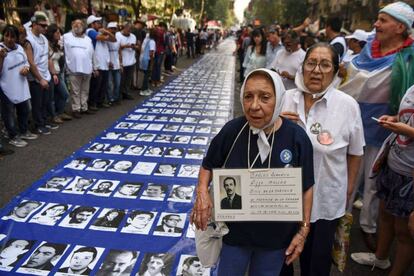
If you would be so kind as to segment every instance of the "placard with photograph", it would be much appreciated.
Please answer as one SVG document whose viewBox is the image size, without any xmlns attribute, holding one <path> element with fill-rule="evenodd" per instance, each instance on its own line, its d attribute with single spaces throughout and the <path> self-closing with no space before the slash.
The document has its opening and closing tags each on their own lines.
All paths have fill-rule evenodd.
<svg viewBox="0 0 414 276">
<path fill-rule="evenodd" d="M 213 173 L 215 221 L 302 221 L 303 217 L 302 200 L 302 181 L 301 168 L 282 168 L 278 169 L 214 169 Z"/>
</svg>

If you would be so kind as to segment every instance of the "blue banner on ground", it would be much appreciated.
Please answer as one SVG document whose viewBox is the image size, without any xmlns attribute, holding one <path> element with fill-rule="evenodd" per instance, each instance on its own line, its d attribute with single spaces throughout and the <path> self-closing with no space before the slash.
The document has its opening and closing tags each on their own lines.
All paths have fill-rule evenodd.
<svg viewBox="0 0 414 276">
<path fill-rule="evenodd" d="M 213 271 L 201 268 L 195 258 L 194 229 L 189 223 L 189 215 L 194 199 L 199 167 L 211 139 L 232 116 L 233 103 L 234 59 L 231 55 L 232 42 L 226 41 L 220 48 L 220 54 L 207 54 L 203 58 L 115 123 L 93 140 L 46 174 L 26 191 L 15 198 L 0 212 L 0 275 L 49 275 L 181 275 L 188 271 L 193 271 L 191 275 L 210 275 Z"/>
</svg>

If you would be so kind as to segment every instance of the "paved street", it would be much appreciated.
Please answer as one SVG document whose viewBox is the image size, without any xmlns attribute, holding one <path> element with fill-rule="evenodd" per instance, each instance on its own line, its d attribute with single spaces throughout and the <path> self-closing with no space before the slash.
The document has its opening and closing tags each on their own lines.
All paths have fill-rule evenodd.
<svg viewBox="0 0 414 276">
<path fill-rule="evenodd" d="M 15 196 L 29 187 L 35 181 L 48 171 L 64 160 L 82 146 L 90 141 L 97 135 L 110 126 L 115 121 L 143 100 L 136 91 L 134 95 L 134 100 L 124 101 L 122 105 L 100 110 L 96 115 L 84 115 L 82 119 L 78 120 L 75 119 L 66 123 L 58 129 L 53 131 L 51 135 L 41 137 L 37 140 L 30 142 L 28 147 L 20 149 L 15 149 L 15 154 L 6 157 L 0 160 L 0 208 L 4 206 Z M 353 262 L 348 260 L 346 271 L 342 274 L 338 272 L 336 268 L 333 268 L 332 275 L 350 275 L 354 276 L 363 275 L 387 275 L 388 271 L 383 271 L 375 268 L 372 272 L 370 267 L 365 267 L 358 265 Z M 358 223 L 359 211 L 354 211 L 354 223 L 351 235 L 351 245 L 350 252 L 366 251 L 366 248 L 362 240 Z M 239 94 L 240 84 L 238 81 L 238 72 L 236 72 L 236 79 L 234 95 L 234 116 L 242 115 L 239 100 Z M 184 69 L 190 66 L 194 60 L 190 60 L 184 57 L 179 60 L 178 65 L 179 69 Z M 414 265 L 412 265 L 410 270 L 406 275 L 414 275 Z M 2 143 L 6 144 L 7 142 L 4 138 Z"/>
</svg>

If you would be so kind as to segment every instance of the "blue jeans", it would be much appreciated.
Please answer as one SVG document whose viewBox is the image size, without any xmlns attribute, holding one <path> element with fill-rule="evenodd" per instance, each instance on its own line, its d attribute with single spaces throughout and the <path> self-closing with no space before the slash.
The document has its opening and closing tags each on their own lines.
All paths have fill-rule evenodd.
<svg viewBox="0 0 414 276">
<path fill-rule="evenodd" d="M 149 65 L 147 70 L 143 70 L 144 76 L 142 84 L 141 91 L 144 91 L 148 89 L 149 87 L 149 79 L 151 72 L 150 67 Z"/>
<path fill-rule="evenodd" d="M 285 258 L 285 249 L 275 250 L 268 250 L 260 248 L 231 246 L 224 243 L 220 255 L 220 260 L 218 268 L 218 276 L 225 276 L 229 275 L 234 276 L 242 276 L 246 275 L 247 267 L 249 264 L 249 275 L 272 276 L 279 275 L 281 269 Z"/>
<path fill-rule="evenodd" d="M 121 74 L 119 69 L 117 70 L 109 70 L 108 87 L 107 93 L 107 97 L 109 102 L 112 102 L 120 100 L 119 95 L 121 79 Z"/>
<path fill-rule="evenodd" d="M 64 75 L 62 72 L 58 75 L 59 83 L 55 85 L 52 78 L 51 87 L 51 94 L 53 95 L 55 112 L 58 115 L 63 114 L 64 110 L 69 98 L 69 93 L 64 79 Z"/>
<path fill-rule="evenodd" d="M 0 88 L 1 115 L 1 116 L 10 139 L 12 139 L 18 135 L 19 131 L 23 134 L 28 131 L 28 120 L 30 111 L 29 100 L 16 104 L 12 103 Z M 14 115 L 16 109 L 17 117 L 17 127 L 16 125 Z"/>
</svg>

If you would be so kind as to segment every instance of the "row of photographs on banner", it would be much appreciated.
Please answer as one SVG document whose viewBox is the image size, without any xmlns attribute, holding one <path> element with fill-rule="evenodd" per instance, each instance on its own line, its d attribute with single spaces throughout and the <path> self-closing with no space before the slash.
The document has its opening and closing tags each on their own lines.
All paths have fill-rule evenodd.
<svg viewBox="0 0 414 276">
<path fill-rule="evenodd" d="M 0 235 L 0 271 L 6 272 L 15 271 L 19 273 L 34 275 L 98 275 L 102 276 L 115 275 L 121 276 L 128 275 L 174 275 L 205 276 L 210 275 L 210 269 L 203 268 L 197 256 L 185 254 L 160 253 L 148 252 L 146 253 L 137 251 L 120 249 L 106 249 L 101 247 L 97 247 L 74 244 L 64 244 L 45 241 L 38 241 L 14 238 L 10 239 L 5 239 L 5 235 Z"/>
<path fill-rule="evenodd" d="M 31 200 L 23 200 L 11 211 L 5 216 L 1 218 L 3 221 L 10 220 L 17 222 L 39 224 L 49 226 L 55 226 L 78 229 L 82 229 L 133 234 L 149 235 L 152 229 L 152 235 L 157 236 L 173 237 L 177 238 L 182 237 L 184 233 L 187 238 L 194 238 L 194 227 L 191 225 L 186 226 L 187 213 L 183 213 L 161 212 L 136 209 L 132 210 L 112 208 L 101 208 L 94 206 L 74 205 L 63 203 L 46 203 L 41 201 Z"/>
<path fill-rule="evenodd" d="M 186 109 L 180 109 L 162 108 L 154 107 L 150 108 L 146 108 L 145 107 L 135 110 L 135 112 L 140 113 L 144 108 L 148 111 L 144 113 L 148 114 L 152 114 L 171 115 L 180 115 L 189 116 L 190 111 L 192 110 Z M 207 107 L 204 109 L 208 109 L 212 111 L 210 113 L 208 110 L 202 111 L 198 111 L 202 114 L 197 116 L 204 116 L 211 117 L 213 118 L 216 111 L 214 110 L 219 110 L 224 111 L 229 110 L 229 106 L 214 105 L 208 108 Z M 200 124 L 209 124 L 214 123 L 216 122 L 211 121 L 206 118 L 202 118 L 197 122 Z M 144 104 L 141 106 L 145 106 L 145 102 Z"/>
<path fill-rule="evenodd" d="M 93 172 L 106 172 L 139 175 L 147 176 L 154 175 L 152 176 L 172 177 L 197 178 L 200 166 L 201 165 L 189 164 L 183 164 L 151 162 L 138 161 L 138 162 L 126 160 L 118 160 L 102 158 L 98 158 L 94 159 L 89 157 L 78 157 L 73 159 L 63 167 L 66 169 L 76 170 L 80 171 L 83 170 Z"/>
<path fill-rule="evenodd" d="M 204 116 L 208 116 L 207 114 L 203 114 L 202 110 L 225 110 L 230 106 L 229 101 L 224 101 L 222 102 L 218 100 L 213 100 L 213 103 L 211 103 L 207 100 L 197 100 L 193 98 L 186 98 L 183 102 L 185 103 L 180 103 L 168 96 L 167 99 L 172 99 L 168 103 L 163 101 L 154 101 L 150 100 L 146 102 L 141 106 L 148 107 L 165 108 L 165 110 L 170 110 L 179 109 L 181 110 L 194 109 L 196 110 L 188 110 L 188 113 L 186 115 Z M 167 112 L 172 112 L 166 114 L 175 114 L 171 111 L 164 111 Z"/>
<path fill-rule="evenodd" d="M 191 203 L 193 198 L 195 188 L 194 185 L 171 184 L 149 183 L 126 181 L 122 182 L 118 180 L 100 179 L 89 178 L 80 176 L 68 176 L 56 175 L 51 177 L 43 184 L 37 188 L 38 191 L 49 192 L 61 192 L 67 194 L 74 194 L 81 195 L 85 194 L 103 197 L 112 197 L 126 199 L 136 199 L 160 201 L 168 200 L 166 201 L 185 203 Z"/>
<path fill-rule="evenodd" d="M 115 128 L 122 129 L 141 130 L 145 129 L 148 131 L 155 131 L 176 132 L 180 132 L 206 134 L 216 134 L 220 128 L 216 127 L 211 127 L 210 124 L 196 125 L 192 123 L 197 120 L 197 118 L 191 117 L 186 117 L 185 119 L 181 117 L 170 117 L 170 120 L 179 121 L 183 121 L 186 123 L 191 123 L 191 125 L 183 124 L 177 124 L 143 123 L 147 120 L 151 120 L 156 116 L 150 115 L 136 115 L 132 114 L 125 118 L 126 122 L 125 121 L 121 122 L 115 126 Z M 168 116 L 157 116 L 161 120 L 169 120 Z M 131 120 L 136 121 L 140 121 L 140 123 L 134 123 L 130 122 Z M 142 116 L 143 120 L 137 119 Z"/>
<path fill-rule="evenodd" d="M 203 115 L 195 115 L 199 117 L 196 118 L 189 115 L 187 116 L 181 116 L 159 115 L 148 115 L 149 108 L 138 108 L 133 112 L 138 113 L 143 113 L 141 114 L 130 114 L 124 119 L 127 120 L 137 121 L 150 122 L 158 122 L 181 123 L 187 123 L 196 124 L 200 122 L 199 118 Z M 229 111 L 216 111 L 218 112 L 212 111 L 197 111 L 196 113 L 200 112 L 206 116 L 216 119 L 220 117 L 227 118 Z M 205 127 L 206 123 L 211 121 L 201 121 L 200 126 L 196 125 L 196 127 Z M 217 114 L 221 116 L 213 115 Z"/>
</svg>

